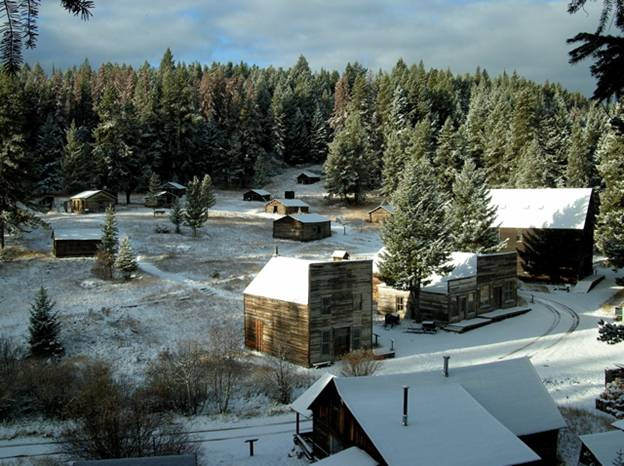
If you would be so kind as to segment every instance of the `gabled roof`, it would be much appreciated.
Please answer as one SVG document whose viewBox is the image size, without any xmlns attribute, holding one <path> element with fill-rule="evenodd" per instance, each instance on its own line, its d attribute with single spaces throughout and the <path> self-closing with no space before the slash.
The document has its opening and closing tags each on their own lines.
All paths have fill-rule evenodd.
<svg viewBox="0 0 624 466">
<path fill-rule="evenodd" d="M 55 229 L 53 232 L 53 236 L 55 240 L 100 240 L 102 236 L 102 231 L 99 229 L 93 229 L 95 228 L 88 229 Z"/>
<path fill-rule="evenodd" d="M 163 188 L 167 186 L 174 187 L 172 188 L 179 189 L 186 189 L 186 187 L 176 182 L 171 181 L 167 181 L 169 182 L 163 183 L 161 187 Z"/>
<path fill-rule="evenodd" d="M 376 207 L 368 212 L 369 214 L 381 209 L 385 210 L 391 213 L 395 212 L 395 207 L 389 204 L 383 204 Z"/>
<path fill-rule="evenodd" d="M 112 198 L 114 198 L 114 195 L 106 191 L 100 190 L 89 190 L 78 193 L 70 198 L 72 199 L 87 199 L 99 193 L 103 193 L 111 197 Z"/>
<path fill-rule="evenodd" d="M 491 205 L 497 209 L 497 217 L 494 223 L 502 228 L 529 228 L 552 229 L 567 229 L 580 230 L 584 229 L 592 192 L 591 188 L 546 188 L 542 189 L 490 189 L 491 199 Z"/>
<path fill-rule="evenodd" d="M 268 202 L 274 203 L 272 202 L 278 202 L 288 207 L 309 207 L 309 205 L 299 199 L 274 199 Z"/>
<path fill-rule="evenodd" d="M 319 178 L 322 176 L 319 174 L 303 170 L 298 176 L 298 177 L 303 175 L 309 178 Z"/>
<path fill-rule="evenodd" d="M 330 219 L 321 215 L 312 213 L 313 214 L 309 214 L 304 213 L 300 214 L 293 214 L 287 215 L 281 218 L 289 217 L 294 219 L 302 223 L 320 223 L 329 222 Z"/>
<path fill-rule="evenodd" d="M 423 287 L 423 290 L 436 292 L 447 292 L 448 288 L 448 281 L 457 279 L 473 277 L 477 275 L 477 253 L 453 252 L 452 251 L 450 260 L 445 264 L 453 268 L 448 274 L 443 275 L 433 274 L 426 279 L 429 283 Z"/>
<path fill-rule="evenodd" d="M 271 193 L 265 190 L 259 189 L 251 189 L 247 192 L 253 192 L 259 195 L 263 196 L 270 195 Z"/>
<path fill-rule="evenodd" d="M 599 463 L 605 466 L 609 466 L 614 464 L 620 450 L 624 455 L 624 433 L 620 430 L 611 431 L 580 436 L 580 439 L 585 446 L 589 449 Z"/>
<path fill-rule="evenodd" d="M 344 258 L 349 257 L 349 253 L 345 250 L 335 250 L 332 254 L 332 258 Z"/>
<path fill-rule="evenodd" d="M 325 372 L 321 377 L 314 382 L 309 388 L 290 405 L 292 409 L 306 417 L 312 416 L 312 412 L 308 408 L 316 398 L 334 377 L 334 375 Z"/>
<path fill-rule="evenodd" d="M 309 266 L 312 261 L 289 257 L 278 256 L 271 258 L 268 262 L 245 289 L 244 294 L 291 302 L 304 305 L 308 305 L 309 275 Z"/>
<path fill-rule="evenodd" d="M 378 462 L 373 459 L 364 451 L 357 447 L 351 447 L 329 456 L 321 460 L 314 463 L 315 465 L 330 466 L 377 466 Z"/>
</svg>

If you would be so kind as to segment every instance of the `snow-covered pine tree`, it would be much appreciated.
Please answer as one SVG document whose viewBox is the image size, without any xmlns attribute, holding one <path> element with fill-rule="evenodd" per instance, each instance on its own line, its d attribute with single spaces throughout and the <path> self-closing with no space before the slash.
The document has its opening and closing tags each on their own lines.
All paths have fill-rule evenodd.
<svg viewBox="0 0 624 466">
<path fill-rule="evenodd" d="M 570 147 L 570 139 L 572 128 L 572 122 L 564 99 L 561 92 L 557 91 L 551 98 L 546 99 L 544 113 L 539 122 L 539 135 L 540 143 L 546 159 L 548 168 L 546 178 L 547 186 L 551 187 L 562 186 L 565 184 L 565 169 Z"/>
<path fill-rule="evenodd" d="M 452 188 L 453 196 L 449 211 L 449 219 L 451 227 L 451 234 L 454 251 L 482 253 L 486 253 L 499 251 L 503 245 L 500 240 L 494 223 L 496 219 L 496 207 L 490 205 L 491 197 L 486 182 L 484 172 L 476 167 L 472 160 L 466 160 L 462 172 L 458 173 Z"/>
<path fill-rule="evenodd" d="M 160 191 L 161 183 L 160 178 L 157 173 L 153 172 L 149 178 L 148 187 L 148 197 L 150 206 L 155 209 L 157 207 L 157 203 L 156 194 Z"/>
<path fill-rule="evenodd" d="M 433 159 L 433 163 L 440 186 L 448 193 L 452 192 L 452 188 L 457 172 L 457 166 L 461 161 L 456 160 L 458 155 L 457 146 L 457 134 L 452 120 L 449 116 L 445 122 L 438 135 L 437 142 L 437 147 Z"/>
<path fill-rule="evenodd" d="M 437 182 L 434 171 L 427 158 L 409 159 L 404 174 L 392 199 L 393 205 L 397 208 L 392 216 L 383 224 L 381 234 L 385 249 L 380 266 L 381 276 L 391 286 L 410 291 L 409 310 L 408 316 L 419 319 L 419 306 L 420 288 L 424 280 L 433 273 L 440 273 L 447 270 L 446 266 L 451 250 L 451 242 L 449 236 L 450 228 L 447 213 L 447 200 Z"/>
<path fill-rule="evenodd" d="M 567 153 L 567 163 L 565 175 L 566 182 L 566 186 L 572 188 L 581 188 L 590 187 L 593 169 L 593 164 L 592 155 L 585 136 L 585 132 L 578 117 L 573 124 L 570 142 Z"/>
<path fill-rule="evenodd" d="M 184 220 L 184 211 L 180 202 L 178 198 L 176 198 L 173 203 L 170 211 L 169 218 L 171 223 L 175 225 L 175 231 L 178 235 L 181 233 L 180 226 Z"/>
<path fill-rule="evenodd" d="M 39 358 L 59 357 L 64 354 L 64 348 L 60 340 L 60 323 L 57 315 L 54 311 L 55 303 L 50 300 L 45 288 L 41 287 L 35 297 L 35 301 L 31 305 L 29 329 L 29 351 L 31 356 Z"/>
<path fill-rule="evenodd" d="M 204 225 L 208 218 L 208 209 L 214 205 L 215 201 L 210 175 L 205 175 L 201 181 L 196 177 L 188 184 L 186 197 L 185 224 L 191 228 L 193 232 L 193 236 L 196 237 L 198 229 Z"/>
<path fill-rule="evenodd" d="M 263 153 L 256 158 L 254 165 L 254 173 L 252 181 L 252 186 L 259 188 L 265 185 L 269 181 L 270 177 L 269 169 L 269 165 L 266 154 Z"/>
<path fill-rule="evenodd" d="M 313 162 L 320 163 L 325 161 L 328 149 L 327 130 L 327 125 L 319 105 L 317 105 L 314 113 L 312 119 L 310 150 L 310 154 Z"/>
<path fill-rule="evenodd" d="M 384 196 L 389 197 L 394 193 L 400 181 L 400 177 L 404 167 L 406 159 L 406 151 L 412 137 L 413 131 L 408 122 L 408 106 L 405 92 L 401 86 L 396 86 L 394 92 L 389 114 L 386 119 L 384 131 L 385 149 L 383 153 L 382 188 L 382 192 Z"/>
<path fill-rule="evenodd" d="M 132 273 L 136 271 L 138 267 L 137 265 L 136 258 L 131 247 L 128 237 L 124 237 L 121 242 L 118 254 L 115 263 L 115 268 L 121 273 L 124 280 L 128 280 L 131 276 Z"/>
<path fill-rule="evenodd" d="M 545 177 L 547 173 L 546 161 L 536 136 L 529 143 L 521 149 L 516 171 L 515 176 L 515 184 L 517 188 L 540 188 L 546 186 Z"/>
<path fill-rule="evenodd" d="M 102 233 L 101 242 L 96 257 L 96 262 L 94 266 L 94 271 L 99 274 L 100 273 L 110 280 L 112 278 L 113 268 L 118 245 L 118 228 L 114 210 L 112 206 L 109 206 L 106 210 L 105 222 L 102 228 Z"/>
<path fill-rule="evenodd" d="M 66 142 L 61 163 L 61 167 L 63 182 L 63 189 L 68 193 L 77 192 L 85 188 L 88 184 L 92 175 L 88 171 L 88 164 L 89 146 L 83 139 L 81 133 L 88 132 L 83 128 L 78 128 L 73 120 L 66 134 Z"/>
</svg>

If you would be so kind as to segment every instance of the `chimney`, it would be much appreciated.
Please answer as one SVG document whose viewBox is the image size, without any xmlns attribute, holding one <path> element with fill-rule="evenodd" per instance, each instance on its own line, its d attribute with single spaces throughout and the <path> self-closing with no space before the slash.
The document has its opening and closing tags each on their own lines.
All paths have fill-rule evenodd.
<svg viewBox="0 0 624 466">
<path fill-rule="evenodd" d="M 408 423 L 408 386 L 403 386 L 403 408 L 402 425 L 407 427 Z"/>
<path fill-rule="evenodd" d="M 448 377 L 449 375 L 449 362 L 450 356 L 446 355 L 444 356 L 443 357 L 444 361 L 444 365 L 443 372 L 445 377 Z"/>
</svg>

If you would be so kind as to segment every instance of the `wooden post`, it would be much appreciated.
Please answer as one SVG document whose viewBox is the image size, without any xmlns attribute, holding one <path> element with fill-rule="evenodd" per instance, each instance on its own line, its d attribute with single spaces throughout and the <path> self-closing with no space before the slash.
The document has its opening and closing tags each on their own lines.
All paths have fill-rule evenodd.
<svg viewBox="0 0 624 466">
<path fill-rule="evenodd" d="M 300 433 L 300 415 L 297 411 L 296 416 L 296 434 L 299 435 Z"/>
<path fill-rule="evenodd" d="M 245 443 L 249 443 L 250 456 L 254 456 L 254 442 L 255 442 L 259 439 L 255 438 L 257 439 L 249 439 L 244 441 Z"/>
</svg>

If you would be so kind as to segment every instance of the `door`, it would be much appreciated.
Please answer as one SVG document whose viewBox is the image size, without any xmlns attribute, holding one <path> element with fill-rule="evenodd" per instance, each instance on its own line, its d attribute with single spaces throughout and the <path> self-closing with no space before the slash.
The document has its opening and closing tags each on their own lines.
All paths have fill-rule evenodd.
<svg viewBox="0 0 624 466">
<path fill-rule="evenodd" d="M 467 300 L 466 296 L 458 296 L 457 299 L 457 307 L 459 320 L 463 320 L 463 319 L 467 318 Z"/>
<path fill-rule="evenodd" d="M 494 287 L 493 292 L 494 290 L 494 302 L 495 308 L 501 308 L 502 306 L 502 287 L 498 286 L 500 287 Z"/>
<path fill-rule="evenodd" d="M 273 208 L 273 213 L 278 213 L 278 206 L 274 205 Z"/>
<path fill-rule="evenodd" d="M 334 358 L 338 358 L 343 355 L 350 351 L 350 327 L 344 327 L 340 328 L 334 329 Z"/>
<path fill-rule="evenodd" d="M 247 318 L 245 337 L 245 345 L 249 348 L 253 350 L 262 351 L 263 327 L 263 323 L 261 320 L 252 318 Z"/>
</svg>

